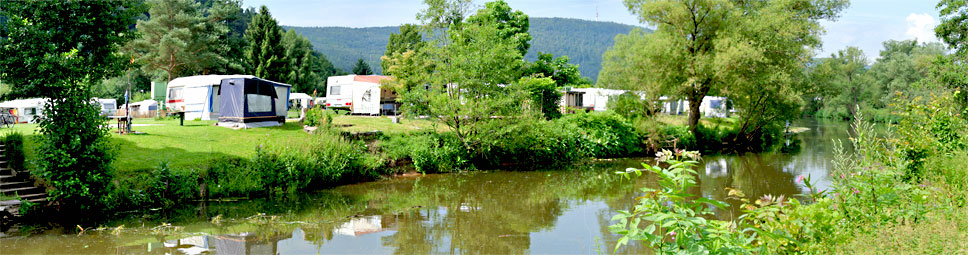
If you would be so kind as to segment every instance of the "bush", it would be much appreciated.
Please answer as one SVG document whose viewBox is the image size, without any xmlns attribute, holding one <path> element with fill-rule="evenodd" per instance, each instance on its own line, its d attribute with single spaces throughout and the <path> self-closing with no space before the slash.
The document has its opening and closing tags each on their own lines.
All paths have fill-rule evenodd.
<svg viewBox="0 0 968 255">
<path fill-rule="evenodd" d="M 647 101 L 642 99 L 636 92 L 626 92 L 625 93 L 615 96 L 610 97 L 607 104 L 608 108 L 620 115 L 628 119 L 632 119 L 651 116 L 661 108 L 658 105 L 652 104 Z"/>
<path fill-rule="evenodd" d="M 689 131 L 688 126 L 680 126 L 672 125 L 670 126 L 665 126 L 662 130 L 662 134 L 670 140 L 675 140 L 676 145 L 680 148 L 685 148 L 691 150 L 698 150 L 697 145 L 697 140 L 693 133 Z M 669 145 L 663 146 L 668 147 Z"/>
<path fill-rule="evenodd" d="M 319 108 L 312 108 L 308 110 L 304 122 L 305 126 L 318 127 L 331 127 L 333 119 L 337 113 L 332 110 L 325 109 Z"/>
<path fill-rule="evenodd" d="M 117 189 L 109 196 L 115 204 L 111 205 L 117 210 L 153 208 L 157 207 L 168 208 L 176 205 L 181 202 L 194 199 L 199 197 L 199 172 L 193 169 L 172 170 L 167 162 L 162 162 L 156 167 L 145 173 L 140 173 L 134 178 L 121 180 Z"/>
<path fill-rule="evenodd" d="M 461 169 L 467 167 L 469 162 L 469 157 L 467 151 L 453 133 L 422 133 L 418 134 L 406 134 L 393 136 L 383 140 L 380 144 L 380 148 L 385 152 L 390 159 L 397 160 L 410 158 L 413 162 L 413 166 L 418 172 L 425 173 L 431 173 L 448 172 Z"/>
<path fill-rule="evenodd" d="M 257 168 L 250 166 L 250 160 L 239 158 L 216 159 L 210 166 L 204 179 L 209 196 L 216 197 L 246 196 L 251 194 L 255 194 L 263 191 L 262 177 Z"/>
<path fill-rule="evenodd" d="M 206 182 L 212 196 L 246 196 L 256 194 L 272 194 L 289 193 L 300 190 L 330 186 L 346 180 L 373 179 L 382 174 L 376 171 L 380 163 L 377 158 L 367 153 L 366 146 L 360 141 L 349 141 L 337 135 L 327 132 L 320 132 L 310 137 L 314 140 L 309 147 L 301 148 L 285 146 L 261 146 L 256 149 L 256 154 L 251 160 L 226 160 L 218 161 L 207 171 Z"/>
<path fill-rule="evenodd" d="M 477 148 L 472 155 L 476 164 L 483 167 L 497 167 L 510 164 L 514 164 L 526 168 L 549 167 L 570 164 L 587 156 L 586 142 L 574 124 L 568 124 L 567 117 L 554 121 L 537 120 L 525 118 L 512 120 L 496 121 L 488 124 L 493 126 L 483 130 L 494 130 L 489 133 L 481 135 L 478 140 L 481 144 Z"/>
<path fill-rule="evenodd" d="M 25 163 L 24 140 L 24 136 L 18 132 L 8 133 L 8 134 L 2 138 L 3 143 L 5 152 L 4 155 L 7 162 L 7 167 L 16 170 L 21 171 L 26 170 Z"/>
<path fill-rule="evenodd" d="M 574 126 L 578 129 L 584 144 L 584 148 L 590 156 L 601 158 L 620 157 L 636 155 L 644 151 L 641 140 L 634 127 L 621 116 L 612 112 L 597 113 L 581 113 L 569 115 L 558 120 L 556 124 L 564 126 Z"/>
</svg>

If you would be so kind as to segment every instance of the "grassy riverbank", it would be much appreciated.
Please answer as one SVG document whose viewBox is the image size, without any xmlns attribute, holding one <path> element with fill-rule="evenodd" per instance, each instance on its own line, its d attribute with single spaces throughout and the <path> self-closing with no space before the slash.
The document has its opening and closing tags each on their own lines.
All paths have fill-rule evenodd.
<svg viewBox="0 0 968 255">
<path fill-rule="evenodd" d="M 443 125 L 427 120 L 402 119 L 400 123 L 392 123 L 390 117 L 373 117 L 333 115 L 331 125 L 321 127 L 313 134 L 306 133 L 300 123 L 292 122 L 276 127 L 236 130 L 215 126 L 213 121 L 186 121 L 182 127 L 177 120 L 135 119 L 133 130 L 139 134 L 125 135 L 111 134 L 109 140 L 116 158 L 111 163 L 116 188 L 113 192 L 111 210 L 122 211 L 173 206 L 181 201 L 210 198 L 269 196 L 375 179 L 402 172 L 438 173 L 479 169 L 552 169 L 590 158 L 645 156 L 660 148 L 706 145 L 702 148 L 717 148 L 723 143 L 707 141 L 724 138 L 735 123 L 733 119 L 703 120 L 699 140 L 689 132 L 683 116 L 661 116 L 655 119 L 641 119 L 629 120 L 619 115 L 608 113 L 572 114 L 552 121 L 528 116 L 495 120 L 481 128 L 487 132 L 471 134 L 462 138 Z M 35 155 L 36 125 L 18 125 L 13 129 L 25 134 L 28 168 Z M 380 131 L 382 134 L 360 140 L 346 133 Z"/>
</svg>

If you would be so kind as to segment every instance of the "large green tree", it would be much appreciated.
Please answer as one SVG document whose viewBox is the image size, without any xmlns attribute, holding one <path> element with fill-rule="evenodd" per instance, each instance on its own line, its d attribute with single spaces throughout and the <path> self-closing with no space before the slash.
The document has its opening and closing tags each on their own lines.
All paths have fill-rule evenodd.
<svg viewBox="0 0 968 255">
<path fill-rule="evenodd" d="M 644 93 L 645 100 L 636 102 L 640 97 L 627 95 L 614 99 L 623 101 L 620 105 L 628 105 L 641 106 L 647 116 L 660 110 L 659 98 L 670 90 L 668 84 L 660 83 L 658 77 L 641 70 L 646 70 L 657 64 L 650 62 L 656 59 L 649 58 L 646 54 L 638 54 L 642 52 L 664 50 L 657 44 L 649 43 L 647 33 L 638 28 L 627 34 L 616 35 L 613 46 L 606 50 L 602 57 L 602 67 L 598 76 L 597 87 L 634 91 Z"/>
<path fill-rule="evenodd" d="M 434 116 L 435 120 L 449 127 L 469 151 L 475 151 L 482 146 L 480 136 L 495 115 L 509 117 L 522 113 L 521 102 L 526 94 L 505 85 L 516 83 L 521 76 L 522 55 L 519 49 L 520 41 L 516 40 L 519 36 L 506 37 L 507 26 L 501 26 L 499 20 L 476 16 L 491 13 L 483 10 L 468 18 L 478 22 L 464 22 L 465 1 L 446 1 L 426 0 L 428 7 L 417 16 L 423 21 L 425 30 L 445 33 L 434 37 L 418 51 L 408 51 L 402 54 L 394 54 L 399 57 L 392 60 L 387 72 L 394 77 L 389 86 L 397 88 L 405 114 Z M 446 25 L 446 31 L 439 30 Z"/>
<path fill-rule="evenodd" d="M 391 57 L 395 54 L 401 54 L 408 51 L 415 50 L 423 47 L 423 39 L 418 26 L 413 24 L 405 24 L 399 27 L 399 33 L 391 33 L 390 37 L 389 37 L 384 56 Z M 381 66 L 384 74 L 389 67 L 389 64 L 381 61 Z"/>
<path fill-rule="evenodd" d="M 871 97 L 865 99 L 871 107 L 880 109 L 887 108 L 896 98 L 897 93 L 906 94 L 910 96 L 927 96 L 927 92 L 920 83 L 931 74 L 932 62 L 940 56 L 946 55 L 946 48 L 941 43 L 919 43 L 915 40 L 908 40 L 902 41 L 890 40 L 883 42 L 884 49 L 880 53 L 880 57 L 871 65 L 870 74 L 873 85 Z"/>
<path fill-rule="evenodd" d="M 825 107 L 844 107 L 845 112 L 848 112 L 852 116 L 856 116 L 857 111 L 863 100 L 862 95 L 866 94 L 870 95 L 870 81 L 866 75 L 867 71 L 868 61 L 862 50 L 856 47 L 850 46 L 831 55 L 831 57 L 825 60 L 818 69 L 819 72 L 826 72 L 827 81 L 818 81 L 827 83 L 821 85 L 829 88 L 824 100 Z"/>
<path fill-rule="evenodd" d="M 590 85 L 591 81 L 582 76 L 576 64 L 571 64 L 568 56 L 560 56 L 556 58 L 553 54 L 539 52 L 538 57 L 535 61 L 524 64 L 522 72 L 524 76 L 538 75 L 550 78 L 555 81 L 555 85 L 559 88 L 566 87 L 581 87 Z"/>
<path fill-rule="evenodd" d="M 466 22 L 470 24 L 495 26 L 498 35 L 504 40 L 509 41 L 514 43 L 516 48 L 522 56 L 526 55 L 528 51 L 532 37 L 528 31 L 530 26 L 529 17 L 521 11 L 514 11 L 504 0 L 499 0 L 485 3 L 485 8 L 479 10 L 476 14 L 469 17 Z"/>
<path fill-rule="evenodd" d="M 284 80 L 287 73 L 285 70 L 287 65 L 285 50 L 281 43 L 283 35 L 276 20 L 272 16 L 266 6 L 261 6 L 258 13 L 252 19 L 245 33 L 245 38 L 249 43 L 245 51 L 246 59 L 248 63 L 252 68 L 251 73 L 256 76 L 265 79 L 276 81 Z"/>
<path fill-rule="evenodd" d="M 941 22 L 935 29 L 937 35 L 950 47 L 956 50 L 958 53 L 952 56 L 941 57 L 936 60 L 936 64 L 933 73 L 937 81 L 951 89 L 955 99 L 963 110 L 962 116 L 968 119 L 968 63 L 968 19 L 968 1 L 962 0 L 941 0 L 937 6 L 940 12 Z"/>
<path fill-rule="evenodd" d="M 111 183 L 112 177 L 110 168 L 113 157 L 108 139 L 108 127 L 104 126 L 99 107 L 90 103 L 91 93 L 90 86 L 104 78 L 119 74 L 129 60 L 119 54 L 121 46 L 134 37 L 129 28 L 134 22 L 134 17 L 144 10 L 137 1 L 101 1 L 66 0 L 62 1 L 0 1 L 2 15 L 10 18 L 0 34 L 0 79 L 13 87 L 11 97 L 48 97 L 43 117 L 38 119 L 39 134 L 36 167 L 32 173 L 45 181 L 51 199 L 58 201 L 59 209 L 65 212 L 61 220 L 96 217 L 90 212 L 104 210 L 110 205 Z"/>
<path fill-rule="evenodd" d="M 656 26 L 655 32 L 645 36 L 661 50 L 640 52 L 657 64 L 641 71 L 647 72 L 682 98 L 689 100 L 690 111 L 688 123 L 693 132 L 698 135 L 696 128 L 699 122 L 700 114 L 699 106 L 703 98 L 711 94 L 728 95 L 735 103 L 743 120 L 740 134 L 747 138 L 757 136 L 764 126 L 781 118 L 790 117 L 783 111 L 773 111 L 773 109 L 789 109 L 788 104 L 796 104 L 798 96 L 787 88 L 793 78 L 793 73 L 800 73 L 803 62 L 807 60 L 812 49 L 820 45 L 819 35 L 822 31 L 818 21 L 833 18 L 847 5 L 847 0 L 786 0 L 764 1 L 720 0 L 625 0 L 625 6 L 643 22 Z"/>
<path fill-rule="evenodd" d="M 217 12 L 207 18 L 200 4 L 192 0 L 153 0 L 148 2 L 150 19 L 137 21 L 137 31 L 141 36 L 129 44 L 128 48 L 135 57 L 137 62 L 142 65 L 146 72 L 161 70 L 166 72 L 168 81 L 181 76 L 203 73 L 210 73 L 213 69 L 224 68 L 226 61 L 222 54 L 229 51 L 228 45 L 219 38 L 228 32 L 227 26 L 217 21 L 224 19 L 221 7 L 213 10 Z"/>
<path fill-rule="evenodd" d="M 321 77 L 312 66 L 317 63 L 312 46 L 308 39 L 295 32 L 295 30 L 290 29 L 284 35 L 282 39 L 282 44 L 285 51 L 286 69 L 286 76 L 279 81 L 293 85 L 293 91 L 298 92 L 308 92 L 318 87 L 322 82 L 323 77 Z"/>
</svg>

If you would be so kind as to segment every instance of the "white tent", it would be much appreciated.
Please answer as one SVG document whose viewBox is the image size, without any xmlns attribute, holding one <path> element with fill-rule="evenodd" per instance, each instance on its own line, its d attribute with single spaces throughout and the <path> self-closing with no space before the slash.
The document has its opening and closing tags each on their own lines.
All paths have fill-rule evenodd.
<svg viewBox="0 0 968 255">
<path fill-rule="evenodd" d="M 41 98 L 34 98 L 30 99 L 23 99 L 8 101 L 0 103 L 0 109 L 13 115 L 17 118 L 16 121 L 20 123 L 33 123 L 38 117 L 42 116 L 47 99 Z"/>
<path fill-rule="evenodd" d="M 312 104 L 311 104 L 313 99 L 310 95 L 303 93 L 291 93 L 289 99 L 290 103 L 290 107 L 297 107 L 297 106 L 301 109 L 310 108 Z"/>
<path fill-rule="evenodd" d="M 249 75 L 200 75 L 196 76 L 183 77 L 174 79 L 167 84 L 166 107 L 169 111 L 176 111 L 185 112 L 185 119 L 216 120 L 219 116 L 219 106 L 220 102 L 219 91 L 222 79 L 237 78 L 255 78 L 255 76 Z"/>
</svg>

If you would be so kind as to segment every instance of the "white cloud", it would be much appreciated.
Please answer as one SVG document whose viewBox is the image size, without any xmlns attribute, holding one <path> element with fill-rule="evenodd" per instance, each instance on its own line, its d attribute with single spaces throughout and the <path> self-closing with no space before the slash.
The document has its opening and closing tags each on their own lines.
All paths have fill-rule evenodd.
<svg viewBox="0 0 968 255">
<path fill-rule="evenodd" d="M 910 39 L 916 39 L 919 41 L 924 42 L 937 41 L 934 30 L 938 23 L 930 14 L 922 14 L 912 13 L 906 17 L 907 25 L 907 30 L 905 35 Z"/>
</svg>

